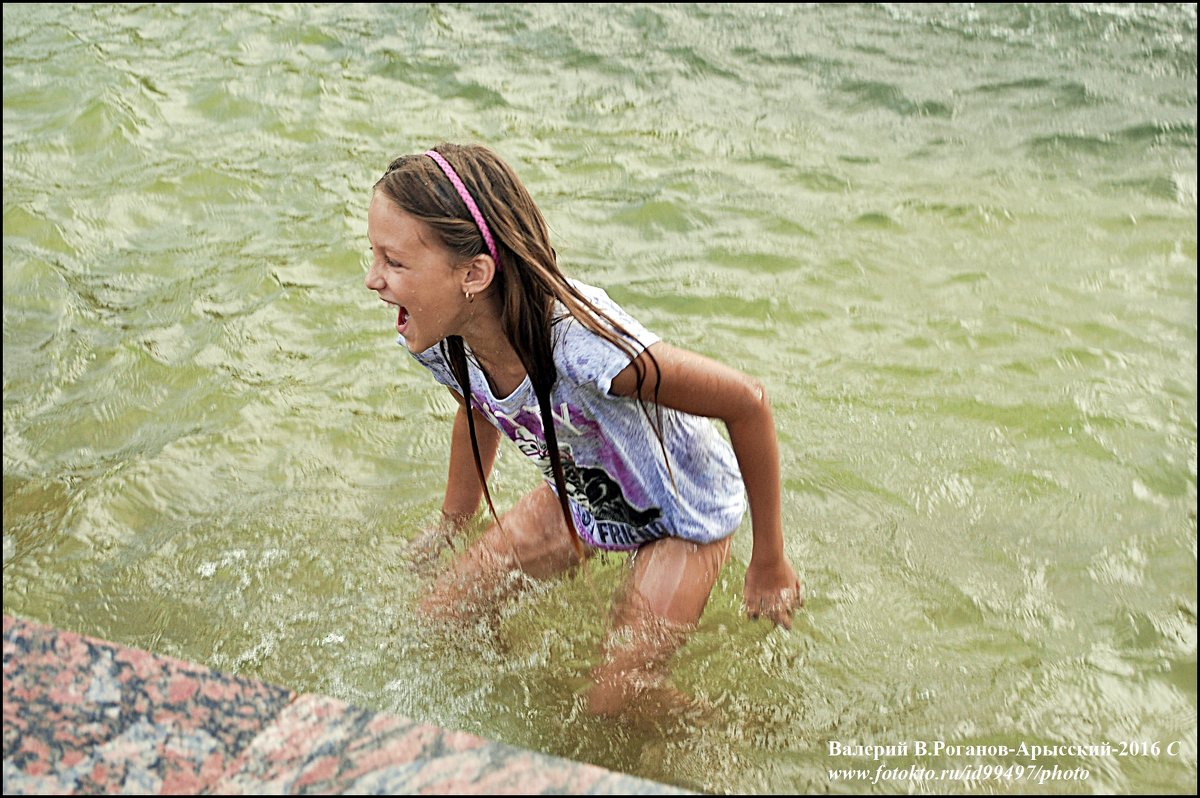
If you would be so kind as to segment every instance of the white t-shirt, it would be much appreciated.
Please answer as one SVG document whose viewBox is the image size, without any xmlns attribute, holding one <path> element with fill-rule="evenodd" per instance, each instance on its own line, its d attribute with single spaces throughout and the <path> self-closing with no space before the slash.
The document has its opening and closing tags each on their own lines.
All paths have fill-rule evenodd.
<svg viewBox="0 0 1200 798">
<path fill-rule="evenodd" d="M 612 381 L 630 362 L 629 356 L 568 315 L 553 326 L 553 348 L 558 377 L 550 396 L 567 491 L 579 533 L 591 545 L 608 550 L 631 550 L 647 542 L 670 536 L 705 544 L 728 536 L 739 526 L 746 509 L 744 488 L 733 450 L 708 419 L 662 407 L 662 434 L 672 468 L 669 474 L 653 428 L 635 399 L 608 394 Z M 538 403 L 528 376 L 509 397 L 496 397 L 467 347 L 472 405 L 537 463 L 551 487 L 555 488 Z M 631 345 L 639 352 L 660 339 L 619 308 L 601 289 L 574 282 L 575 288 L 637 338 Z M 413 356 L 441 383 L 462 394 L 439 344 Z M 647 402 L 646 408 L 654 418 L 656 407 Z"/>
</svg>

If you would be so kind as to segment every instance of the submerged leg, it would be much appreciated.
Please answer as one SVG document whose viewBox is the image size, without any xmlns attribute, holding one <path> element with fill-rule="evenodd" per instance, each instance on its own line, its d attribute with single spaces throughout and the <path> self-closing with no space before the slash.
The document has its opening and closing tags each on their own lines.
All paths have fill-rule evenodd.
<svg viewBox="0 0 1200 798">
<path fill-rule="evenodd" d="M 593 685 L 588 695 L 589 709 L 596 714 L 615 714 L 649 688 L 656 686 L 666 675 L 668 659 L 684 644 L 687 635 L 697 624 L 721 569 L 729 556 L 731 538 L 707 544 L 698 544 L 675 538 L 666 538 L 640 547 L 630 559 L 630 573 L 614 607 L 612 623 L 605 645 L 604 660 L 592 671 Z"/>
<path fill-rule="evenodd" d="M 494 523 L 437 578 L 431 592 L 421 603 L 421 609 L 428 616 L 446 619 L 466 619 L 482 610 L 495 611 L 500 601 L 518 591 L 522 575 L 541 580 L 553 577 L 580 563 L 580 558 L 572 541 L 573 532 L 567 529 L 557 497 L 545 482 L 524 497 L 501 518 L 500 524 Z M 590 551 L 584 547 L 585 557 Z"/>
</svg>

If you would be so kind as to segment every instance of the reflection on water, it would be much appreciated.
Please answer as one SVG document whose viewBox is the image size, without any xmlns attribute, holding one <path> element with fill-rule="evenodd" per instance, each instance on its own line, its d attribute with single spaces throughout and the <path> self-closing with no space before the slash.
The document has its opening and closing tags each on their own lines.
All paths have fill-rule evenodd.
<svg viewBox="0 0 1200 798">
<path fill-rule="evenodd" d="M 296 6 L 4 7 L 4 599 L 7 612 L 289 686 L 712 792 L 1180 792 L 1196 780 L 1196 11 L 1183 5 L 809 7 L 771 6 Z M 423 586 L 404 563 L 408 542 L 440 506 L 452 405 L 392 342 L 392 315 L 362 288 L 367 191 L 391 156 L 446 139 L 485 141 L 512 162 L 544 209 L 568 272 L 603 287 L 665 338 L 755 373 L 770 388 L 783 448 L 787 547 L 807 586 L 807 606 L 789 635 L 738 616 L 750 529 L 743 529 L 701 627 L 675 660 L 673 683 L 702 707 L 689 715 L 645 711 L 611 722 L 586 717 L 581 702 L 622 562 L 597 559 L 584 576 L 538 587 L 503 609 L 499 626 L 448 633 L 414 617 Z M 877 767 L 875 761 L 830 756 L 828 741 L 888 745 L 917 740 L 982 745 L 1178 742 L 1173 755 L 1055 757 L 1039 764 L 1087 770 L 1086 782 L 844 780 L 829 770 Z M 538 479 L 515 452 L 502 452 L 492 490 L 509 504 Z M 1017 757 L 918 756 L 911 751 L 888 768 L 1030 763 Z"/>
</svg>

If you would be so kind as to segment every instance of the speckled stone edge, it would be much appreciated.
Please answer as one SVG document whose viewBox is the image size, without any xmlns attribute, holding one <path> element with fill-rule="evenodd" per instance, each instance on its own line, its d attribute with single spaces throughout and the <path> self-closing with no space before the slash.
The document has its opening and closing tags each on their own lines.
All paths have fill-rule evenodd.
<svg viewBox="0 0 1200 798">
<path fill-rule="evenodd" d="M 688 794 L 677 788 L 415 722 L 402 717 L 363 710 L 328 697 L 304 694 L 215 672 L 203 667 L 4 615 L 3 624 L 3 794 L 316 794 Z"/>
</svg>

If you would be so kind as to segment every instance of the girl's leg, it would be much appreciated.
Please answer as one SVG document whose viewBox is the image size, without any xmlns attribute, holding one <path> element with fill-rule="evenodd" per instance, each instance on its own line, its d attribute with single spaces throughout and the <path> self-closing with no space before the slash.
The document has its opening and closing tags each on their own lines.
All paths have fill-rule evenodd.
<svg viewBox="0 0 1200 798">
<path fill-rule="evenodd" d="M 698 544 L 675 538 L 666 538 L 640 547 L 630 559 L 630 574 L 614 608 L 612 624 L 605 646 L 604 659 L 592 672 L 594 683 L 588 695 L 590 711 L 601 714 L 616 713 L 646 688 L 656 685 L 666 675 L 666 664 L 698 622 L 722 567 L 729 558 L 730 538 L 708 544 Z"/>
<path fill-rule="evenodd" d="M 425 615 L 443 618 L 465 618 L 479 609 L 495 610 L 499 601 L 515 591 L 519 584 L 515 577 L 522 573 L 536 579 L 549 579 L 577 564 L 581 561 L 571 538 L 575 533 L 567 529 L 557 497 L 546 483 L 542 483 L 518 502 L 501 520 L 501 525 L 493 523 L 481 537 L 467 548 L 436 581 L 431 593 L 421 603 Z M 584 544 L 585 557 L 591 550 Z"/>
</svg>

